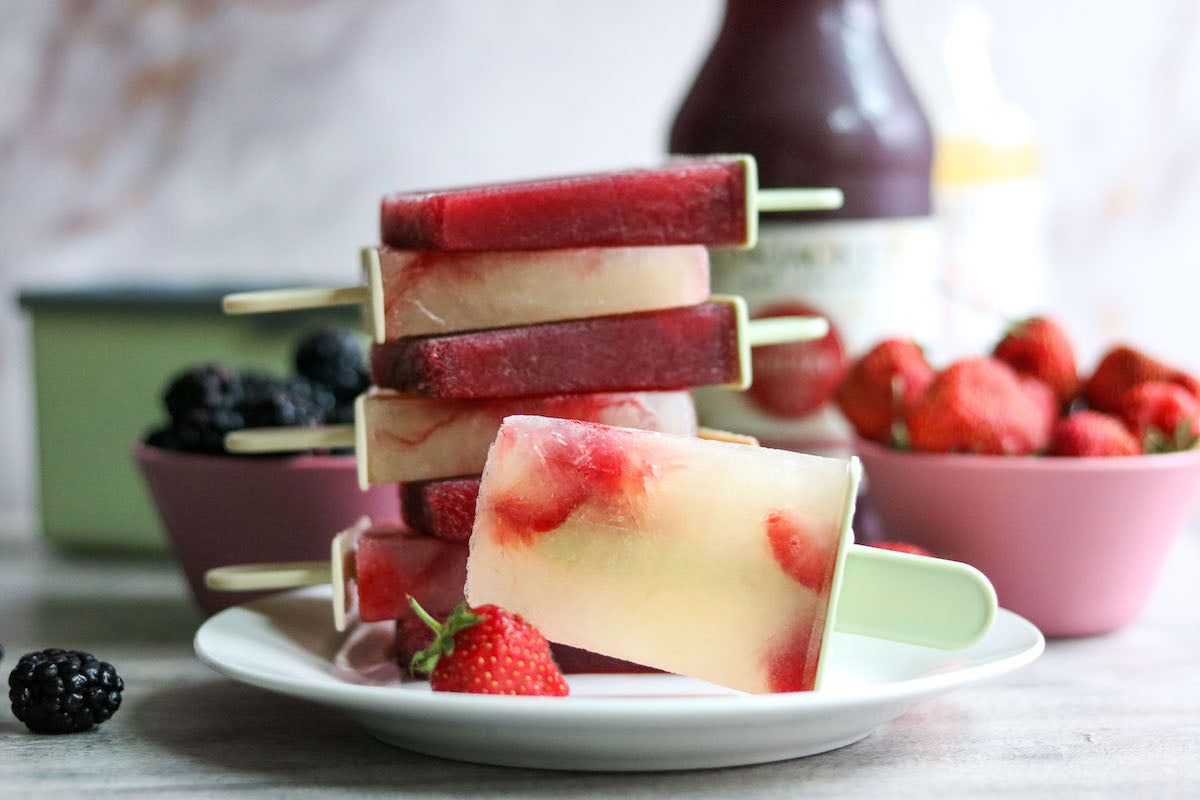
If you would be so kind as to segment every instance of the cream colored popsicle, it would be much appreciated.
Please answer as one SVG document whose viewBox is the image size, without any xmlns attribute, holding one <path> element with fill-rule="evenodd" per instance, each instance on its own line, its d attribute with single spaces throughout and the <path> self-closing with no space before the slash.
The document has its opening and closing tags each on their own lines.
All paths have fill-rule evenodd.
<svg viewBox="0 0 1200 800">
<path fill-rule="evenodd" d="M 995 596 L 985 578 L 967 565 L 854 546 L 849 526 L 859 475 L 858 462 L 562 420 L 515 416 L 502 425 L 483 473 L 469 560 L 467 597 L 473 605 L 492 603 L 521 614 L 554 641 L 755 693 L 806 690 L 819 686 L 823 664 L 821 655 L 835 619 L 842 630 L 943 647 L 965 647 L 984 635 L 995 613 Z M 842 592 L 842 574 L 871 575 Z M 854 613 L 837 616 L 839 597 Z"/>
<path fill-rule="evenodd" d="M 708 251 L 700 245 L 685 246 L 592 248 L 531 252 L 468 252 L 452 253 L 374 248 L 362 249 L 363 286 L 291 289 L 231 294 L 223 299 L 223 309 L 230 314 L 259 313 L 336 305 L 362 305 L 369 334 L 378 342 L 411 336 L 491 328 L 685 306 L 704 301 L 710 292 Z"/>
<path fill-rule="evenodd" d="M 504 417 L 514 414 L 537 414 L 549 417 L 564 417 L 693 436 L 696 432 L 696 416 L 689 391 L 582 394 L 496 400 L 436 400 L 377 390 L 357 398 L 354 425 L 317 427 L 249 429 L 228 434 L 224 442 L 230 452 L 286 452 L 316 448 L 355 446 L 361 484 L 403 483 L 481 473 L 490 446 Z"/>
</svg>

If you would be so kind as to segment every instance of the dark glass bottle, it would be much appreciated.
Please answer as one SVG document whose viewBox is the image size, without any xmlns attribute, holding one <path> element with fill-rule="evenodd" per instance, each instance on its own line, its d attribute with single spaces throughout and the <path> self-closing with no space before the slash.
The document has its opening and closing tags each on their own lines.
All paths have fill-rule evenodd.
<svg viewBox="0 0 1200 800">
<path fill-rule="evenodd" d="M 677 114 L 670 136 L 671 153 L 747 152 L 757 157 L 762 187 L 835 186 L 844 190 L 845 206 L 835 211 L 776 214 L 762 220 L 758 247 L 747 251 L 713 251 L 714 289 L 744 295 L 756 317 L 810 310 L 829 317 L 835 330 L 822 342 L 761 348 L 754 352 L 755 384 L 746 394 L 699 392 L 697 398 L 704 423 L 754 434 L 770 444 L 820 452 L 845 451 L 850 431 L 830 401 L 850 359 L 888 335 L 928 337 L 935 331 L 936 249 L 931 212 L 932 135 L 927 120 L 888 43 L 876 0 L 728 0 L 723 25 L 708 57 Z"/>
</svg>

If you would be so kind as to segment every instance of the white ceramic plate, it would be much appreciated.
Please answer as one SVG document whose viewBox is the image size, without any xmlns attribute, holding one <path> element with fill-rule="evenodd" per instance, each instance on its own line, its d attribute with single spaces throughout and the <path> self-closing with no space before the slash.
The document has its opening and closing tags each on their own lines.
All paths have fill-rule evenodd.
<svg viewBox="0 0 1200 800">
<path fill-rule="evenodd" d="M 330 627 L 330 596 L 328 587 L 312 587 L 226 610 L 205 622 L 195 637 L 195 651 L 208 665 L 231 678 L 263 688 L 337 707 L 377 738 L 401 748 L 442 757 L 489 764 L 573 770 L 666 770 L 731 766 L 783 760 L 831 750 L 861 740 L 877 726 L 898 717 L 921 700 L 1012 670 L 1034 660 L 1045 646 L 1041 633 L 1026 620 L 1002 609 L 986 639 L 966 651 L 948 652 L 834 633 L 825 688 L 818 692 L 749 696 L 689 678 L 666 674 L 569 676 L 570 698 L 510 697 L 431 692 L 424 681 L 382 686 L 353 683 L 337 677 L 333 659 L 345 638 Z"/>
</svg>

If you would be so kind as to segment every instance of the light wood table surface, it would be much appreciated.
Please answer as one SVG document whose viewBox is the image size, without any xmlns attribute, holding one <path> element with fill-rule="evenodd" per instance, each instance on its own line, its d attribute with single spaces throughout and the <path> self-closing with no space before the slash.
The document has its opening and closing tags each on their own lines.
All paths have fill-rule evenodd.
<svg viewBox="0 0 1200 800">
<path fill-rule="evenodd" d="M 26 531 L 0 531 L 0 639 L 8 653 L 0 667 L 5 677 L 20 653 L 49 646 L 85 649 L 115 664 L 128 684 L 123 707 L 113 719 L 91 733 L 59 737 L 30 735 L 5 707 L 0 708 L 0 797 L 137 796 L 251 797 L 496 797 L 500 798 L 823 797 L 953 798 L 962 797 L 1200 798 L 1200 527 L 1194 520 L 1177 542 L 1151 605 L 1136 623 L 1108 636 L 1051 642 L 1040 660 L 1006 676 L 925 702 L 864 740 L 840 750 L 793 761 L 744 768 L 649 774 L 560 773 L 471 765 L 409 753 L 378 743 L 331 710 L 238 684 L 209 670 L 192 654 L 191 639 L 201 617 L 190 606 L 182 579 L 169 562 L 69 558 L 55 553 Z"/>
</svg>

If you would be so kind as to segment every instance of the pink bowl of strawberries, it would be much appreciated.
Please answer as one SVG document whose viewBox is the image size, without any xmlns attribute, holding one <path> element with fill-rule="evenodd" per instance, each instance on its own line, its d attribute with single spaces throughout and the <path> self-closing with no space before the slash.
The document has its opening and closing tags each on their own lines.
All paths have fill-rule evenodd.
<svg viewBox="0 0 1200 800">
<path fill-rule="evenodd" d="M 1135 618 L 1144 609 L 1172 542 L 1196 504 L 1200 482 L 1200 384 L 1191 376 L 1124 345 L 1110 349 L 1090 375 L 1081 380 L 1069 341 L 1055 322 L 1038 317 L 1015 325 L 988 357 L 963 359 L 936 372 L 910 340 L 889 340 L 879 344 L 856 363 L 837 393 L 840 408 L 859 433 L 857 449 L 867 472 L 867 501 L 888 539 L 907 541 L 980 568 L 994 584 L 1001 605 L 1032 620 L 1049 636 L 1091 635 L 1114 630 Z"/>
</svg>

